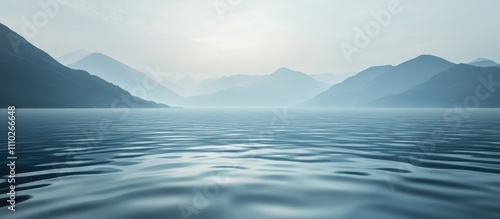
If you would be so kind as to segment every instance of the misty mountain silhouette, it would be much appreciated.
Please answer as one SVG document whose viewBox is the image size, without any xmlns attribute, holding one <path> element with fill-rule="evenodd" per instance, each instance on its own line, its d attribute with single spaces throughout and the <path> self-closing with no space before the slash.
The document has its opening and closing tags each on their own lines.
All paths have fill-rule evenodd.
<svg viewBox="0 0 500 219">
<path fill-rule="evenodd" d="M 218 107 L 269 107 L 297 105 L 327 107 L 454 107 L 474 103 L 481 107 L 500 107 L 500 92 L 495 92 L 500 86 L 500 71 L 499 64 L 491 60 L 480 58 L 468 64 L 455 64 L 433 55 L 422 55 L 395 66 L 378 66 L 369 68 L 329 88 L 327 83 L 320 82 L 305 74 L 282 67 L 269 75 L 236 75 L 207 80 L 197 86 L 198 92 L 211 92 L 206 94 L 185 98 L 166 87 L 164 83 L 156 83 L 152 77 L 112 58 L 99 53 L 93 53 L 66 67 L 41 50 L 34 46 L 4 25 L 0 24 L 0 69 L 2 77 L 0 81 L 0 103 L 3 107 L 12 104 L 18 107 L 49 108 L 62 108 L 79 107 L 83 108 L 136 107 L 169 107 L 161 104 L 135 97 L 126 91 L 138 91 L 145 99 L 185 106 Z M 59 58 L 68 61 L 89 52 L 83 51 L 71 52 Z M 184 83 L 191 86 L 200 83 L 191 78 L 185 78 Z M 75 70 L 70 68 L 87 70 Z"/>
<path fill-rule="evenodd" d="M 61 64 L 46 53 L 31 44 L 19 35 L 0 23 L 0 69 L 1 73 L 0 88 L 0 104 L 2 108 L 12 104 L 18 107 L 29 108 L 68 108 L 72 107 L 87 108 L 97 107 L 101 108 L 120 107 L 167 107 L 167 106 L 144 100 L 133 96 L 119 87 L 81 70 L 73 70 Z"/>
<path fill-rule="evenodd" d="M 228 76 L 223 76 L 219 78 L 213 78 L 207 79 L 193 89 L 196 94 L 199 95 L 208 94 L 227 89 L 231 88 L 248 86 L 258 81 L 262 80 L 266 76 L 262 75 L 232 75 Z"/>
<path fill-rule="evenodd" d="M 309 106 L 332 107 L 350 107 L 363 106 L 368 104 L 375 100 L 389 95 L 396 94 L 409 90 L 422 83 L 441 72 L 456 65 L 439 57 L 428 55 L 422 55 L 391 68 L 387 67 L 380 69 L 370 69 L 373 70 L 379 70 L 370 81 L 366 84 L 367 78 L 356 85 L 343 84 L 350 83 L 355 84 L 350 79 L 360 80 L 364 78 L 354 76 L 335 86 L 320 95 L 304 104 Z M 365 72 L 363 75 L 370 75 Z M 389 70 L 386 72 L 382 71 Z"/>
<path fill-rule="evenodd" d="M 110 57 L 100 53 L 93 53 L 68 66 L 74 69 L 79 69 L 84 70 L 107 81 L 117 85 L 126 90 L 132 93 L 137 92 L 142 97 L 158 102 L 165 103 L 171 105 L 180 105 L 184 102 L 184 98 L 173 91 L 163 86 L 161 82 L 156 81 L 148 75 Z"/>
<path fill-rule="evenodd" d="M 398 94 L 388 96 L 380 99 L 369 105 L 371 106 L 386 107 L 441 107 L 443 108 L 462 107 L 466 105 L 473 106 L 477 103 L 479 107 L 489 108 L 494 107 L 500 107 L 500 68 L 494 67 L 480 67 L 464 64 L 460 64 L 437 75 L 425 82 L 408 91 Z"/>
<path fill-rule="evenodd" d="M 222 106 L 227 107 L 231 106 L 242 107 L 258 107 L 281 106 L 286 106 L 295 105 L 313 97 L 319 93 L 327 89 L 328 85 L 326 83 L 318 82 L 307 75 L 303 73 L 284 68 L 281 68 L 271 74 L 262 76 L 256 81 L 246 86 L 229 88 L 210 94 L 191 97 L 189 103 L 196 106 Z"/>
<path fill-rule="evenodd" d="M 469 65 L 477 66 L 478 67 L 500 67 L 500 64 L 499 64 L 494 61 L 488 59 L 480 58 L 469 63 Z"/>
<path fill-rule="evenodd" d="M 358 105 L 357 99 L 353 98 L 353 96 L 358 96 L 363 94 L 363 89 L 374 80 L 374 79 L 382 74 L 386 73 L 395 67 L 389 65 L 385 66 L 377 66 L 369 68 L 345 80 L 341 83 L 335 85 L 331 87 L 326 91 L 320 94 L 302 105 L 307 106 L 349 106 Z"/>
<path fill-rule="evenodd" d="M 332 73 L 316 74 L 309 74 L 310 77 L 318 81 L 326 83 L 330 85 L 334 85 L 339 83 L 350 77 L 355 75 L 358 72 L 351 72 L 347 73 L 337 74 Z"/>
<path fill-rule="evenodd" d="M 81 49 L 82 50 L 78 50 L 67 53 L 60 56 L 55 59 L 62 64 L 68 66 L 66 65 L 72 64 L 83 58 L 88 55 L 92 53 L 88 51 Z"/>
</svg>

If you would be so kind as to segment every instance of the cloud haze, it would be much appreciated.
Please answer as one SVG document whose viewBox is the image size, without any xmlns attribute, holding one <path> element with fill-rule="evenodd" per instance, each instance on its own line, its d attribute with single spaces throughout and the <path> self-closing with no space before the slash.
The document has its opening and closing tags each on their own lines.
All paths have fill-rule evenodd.
<svg viewBox="0 0 500 219">
<path fill-rule="evenodd" d="M 500 1 L 486 0 L 480 2 L 463 0 L 420 1 L 400 0 L 401 13 L 393 15 L 389 24 L 381 29 L 379 34 L 358 54 L 353 54 L 351 62 L 347 61 L 339 47 L 342 42 L 353 42 L 356 26 L 362 29 L 374 19 L 371 13 L 386 9 L 390 0 L 360 0 L 356 1 L 330 0 L 307 1 L 303 0 L 242 0 L 240 4 L 232 6 L 225 0 L 217 0 L 230 8 L 221 18 L 214 7 L 215 0 L 174 0 L 170 1 L 150 0 L 139 1 L 123 0 L 101 1 L 69 0 L 67 4 L 63 4 L 51 18 L 29 40 L 55 57 L 74 50 L 83 49 L 107 54 L 143 71 L 146 65 L 160 65 L 165 73 L 177 76 L 190 75 L 196 77 L 206 77 L 235 74 L 260 74 L 269 73 L 282 66 L 308 73 L 341 73 L 361 70 L 369 66 L 381 64 L 395 64 L 422 54 L 434 54 L 456 62 L 467 62 L 480 57 L 490 58 L 500 62 L 500 29 L 498 28 Z M 44 9 L 37 1 L 13 1 L 1 0 L 0 21 L 22 35 L 26 20 L 33 22 L 34 15 Z"/>
</svg>

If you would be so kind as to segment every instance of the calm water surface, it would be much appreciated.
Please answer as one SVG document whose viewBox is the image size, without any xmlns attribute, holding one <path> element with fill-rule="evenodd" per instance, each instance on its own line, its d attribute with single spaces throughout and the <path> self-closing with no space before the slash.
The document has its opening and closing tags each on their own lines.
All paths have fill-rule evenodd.
<svg viewBox="0 0 500 219">
<path fill-rule="evenodd" d="M 381 110 L 217 109 L 121 110 L 17 110 L 17 211 L 12 213 L 6 209 L 7 185 L 5 164 L 2 165 L 0 219 L 46 219 L 142 219 L 151 218 L 250 219 L 284 218 L 288 219 L 373 218 L 387 219 L 398 218 L 500 218 L 500 110 L 478 110 L 469 115 L 452 113 L 444 114 L 443 110 Z M 0 158 L 6 163 L 6 138 L 1 144 Z M 0 118 L 2 125 L 7 122 L 7 114 L 4 109 Z M 6 126 L 0 129 L 6 134 Z"/>
</svg>

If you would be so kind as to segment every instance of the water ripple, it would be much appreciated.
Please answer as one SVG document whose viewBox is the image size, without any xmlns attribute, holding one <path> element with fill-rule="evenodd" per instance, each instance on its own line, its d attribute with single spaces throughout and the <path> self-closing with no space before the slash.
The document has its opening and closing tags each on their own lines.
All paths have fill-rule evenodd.
<svg viewBox="0 0 500 219">
<path fill-rule="evenodd" d="M 187 206 L 194 210 L 190 218 L 216 219 L 277 218 L 325 218 L 498 218 L 500 195 L 500 110 L 478 110 L 458 128 L 443 119 L 443 110 L 312 110 L 291 109 L 285 122 L 270 109 L 228 109 L 224 110 L 208 109 L 131 110 L 125 118 L 111 110 L 31 110 L 19 109 L 18 114 L 18 144 L 17 203 L 18 211 L 14 214 L 7 213 L 5 200 L 0 203 L 2 218 L 28 219 L 37 218 L 64 219 L 113 218 L 122 219 L 149 218 L 183 218 L 180 208 Z M 6 172 L 2 172 L 3 177 L 0 181 L 0 198 L 5 199 L 7 190 Z M 435 131 L 443 131 L 444 137 L 435 140 Z M 6 122 L 6 118 L 0 117 L 0 123 Z M 0 156 L 7 157 L 3 149 Z"/>
</svg>

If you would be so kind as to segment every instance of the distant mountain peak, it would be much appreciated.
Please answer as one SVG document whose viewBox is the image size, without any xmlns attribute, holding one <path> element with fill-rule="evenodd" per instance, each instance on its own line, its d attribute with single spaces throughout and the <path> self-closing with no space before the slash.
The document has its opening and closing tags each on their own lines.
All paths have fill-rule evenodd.
<svg viewBox="0 0 500 219">
<path fill-rule="evenodd" d="M 500 67 L 500 64 L 499 64 L 492 60 L 483 58 L 479 58 L 467 64 L 479 67 Z"/>
<path fill-rule="evenodd" d="M 282 76 L 299 75 L 307 75 L 304 73 L 296 71 L 283 67 L 282 67 L 278 69 L 271 74 L 273 76 Z"/>
<path fill-rule="evenodd" d="M 440 57 L 430 54 L 422 54 L 416 57 L 417 58 L 425 58 L 423 57 L 432 58 L 440 58 Z"/>
<path fill-rule="evenodd" d="M 107 62 L 115 64 L 124 65 L 121 62 L 109 56 L 99 52 L 94 52 L 81 59 L 82 60 L 87 60 L 89 59 L 94 60 L 98 60 L 103 62 Z"/>
<path fill-rule="evenodd" d="M 426 65 L 445 64 L 455 64 L 443 58 L 437 56 L 431 55 L 421 55 L 417 57 L 412 59 L 411 59 L 396 66 L 396 68 L 412 68 L 410 67 L 417 68 Z"/>
<path fill-rule="evenodd" d="M 274 72 L 281 71 L 294 71 L 290 69 L 285 67 L 282 67 L 278 69 Z"/>
<path fill-rule="evenodd" d="M 98 52 L 94 52 L 90 54 L 87 56 L 102 57 L 112 59 L 112 58 L 102 53 Z"/>
<path fill-rule="evenodd" d="M 57 56 L 57 61 L 65 65 L 69 65 L 74 63 L 91 54 L 92 53 L 84 49 L 80 49 L 78 50 L 72 51 L 64 54 L 58 57 Z"/>
<path fill-rule="evenodd" d="M 483 58 L 479 58 L 474 60 L 470 62 L 468 63 L 470 64 L 480 62 L 494 62 L 494 61 L 489 59 Z"/>
<path fill-rule="evenodd" d="M 449 61 L 445 59 L 434 55 L 426 54 L 422 54 L 424 55 L 421 55 L 409 61 L 416 60 L 434 60 Z"/>
</svg>

